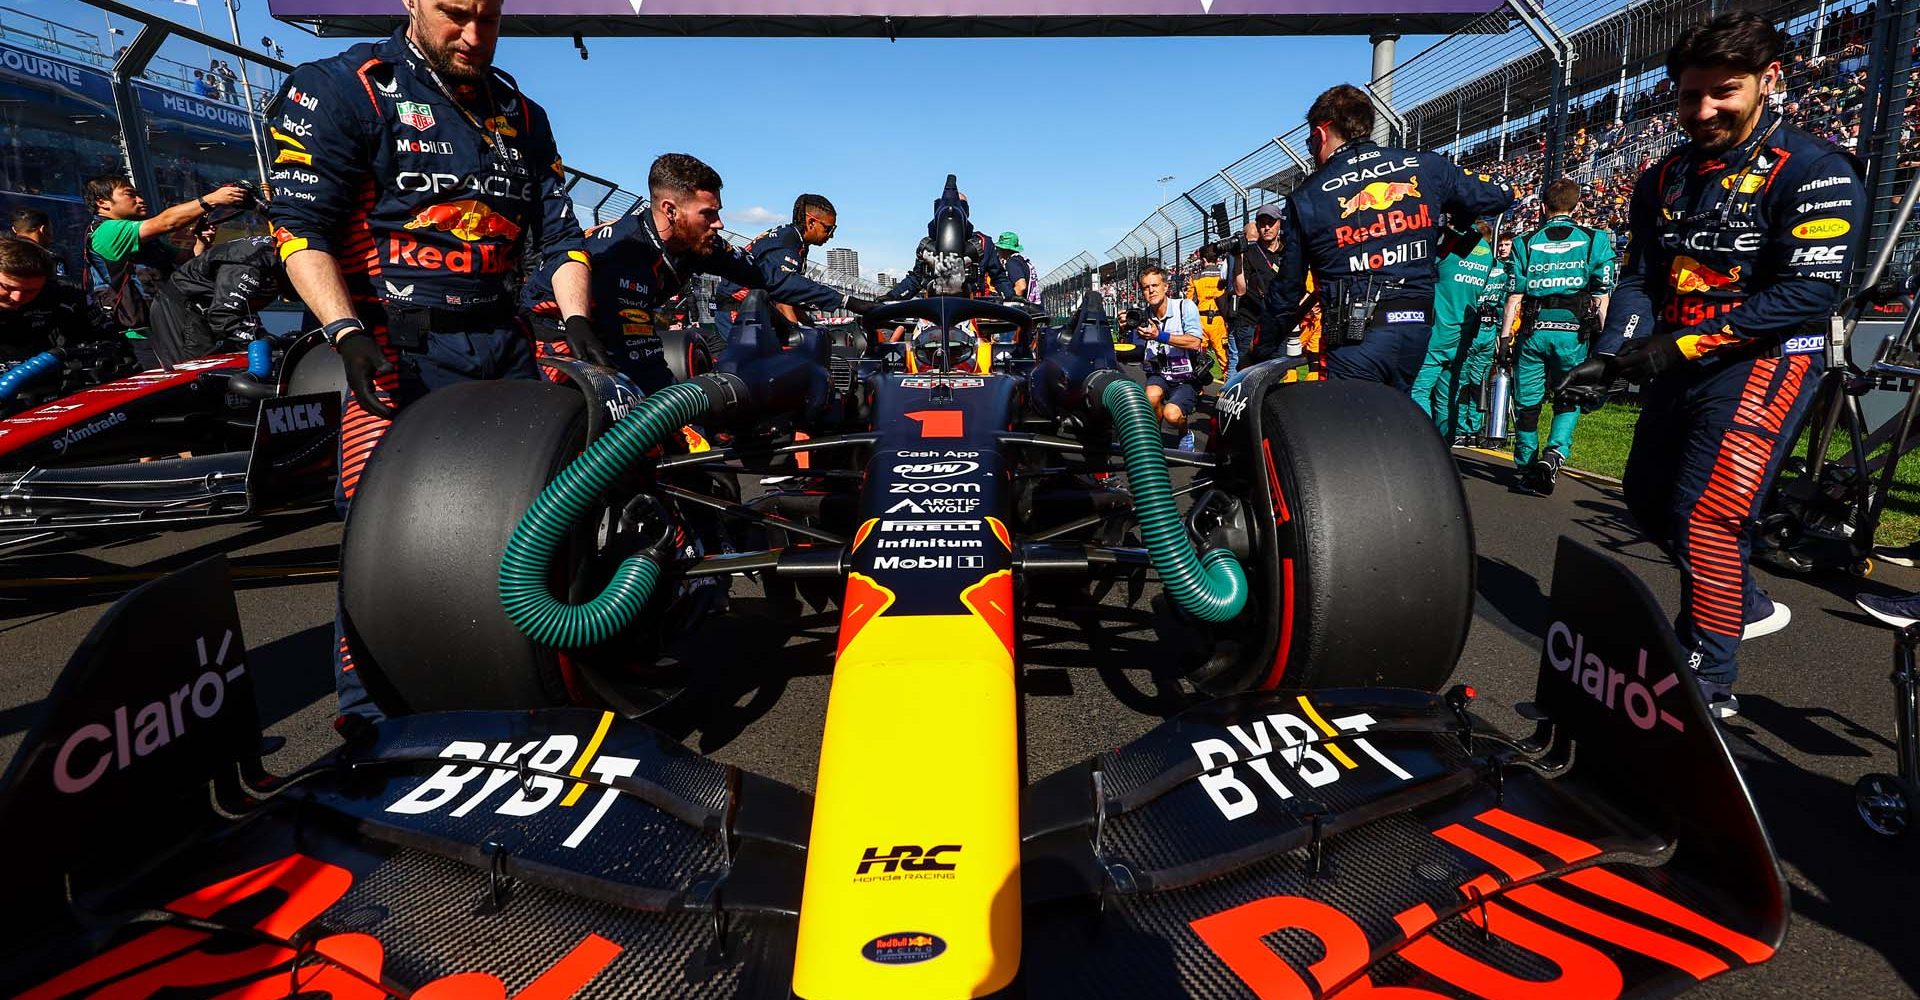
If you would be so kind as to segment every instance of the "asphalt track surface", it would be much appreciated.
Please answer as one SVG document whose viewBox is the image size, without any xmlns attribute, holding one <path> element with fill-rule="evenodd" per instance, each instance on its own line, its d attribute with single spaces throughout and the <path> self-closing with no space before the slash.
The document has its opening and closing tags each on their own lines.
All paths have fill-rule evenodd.
<svg viewBox="0 0 1920 1000">
<path fill-rule="evenodd" d="M 1920 994 L 1920 837 L 1891 843 L 1866 832 L 1852 812 L 1851 783 L 1865 772 L 1894 770 L 1890 632 L 1875 626 L 1850 603 L 1857 590 L 1920 589 L 1920 572 L 1881 565 L 1872 580 L 1760 576 L 1774 598 L 1793 608 L 1792 627 L 1743 648 L 1742 715 L 1727 728 L 1792 884 L 1793 924 L 1785 950 L 1767 965 L 1716 979 L 1690 995 L 1707 997 L 1792 997 L 1876 1000 Z M 237 599 L 265 721 L 288 742 L 268 760 L 275 770 L 293 770 L 334 746 L 328 658 L 333 602 L 330 566 L 340 527 L 317 511 L 255 523 L 122 537 L 81 550 L 46 544 L 0 553 L 0 759 L 10 759 L 64 661 L 117 595 L 151 575 L 224 551 L 236 565 Z M 1564 533 L 1608 551 L 1642 576 L 1668 609 L 1678 600 L 1678 575 L 1635 533 L 1613 486 L 1568 480 L 1546 500 L 1509 492 L 1510 465 L 1457 452 L 1479 536 L 1478 613 L 1454 679 L 1479 688 L 1481 712 L 1516 733 L 1527 730 L 1506 707 L 1531 697 L 1556 537 Z M 811 787 L 829 686 L 834 615 L 827 612 L 778 628 L 733 628 L 689 664 L 697 679 L 683 704 L 667 711 L 658 724 L 718 758 L 806 789 Z M 1119 606 L 1119 587 L 1097 622 L 1029 621 L 1021 639 L 1029 773 L 1035 779 L 1141 734 L 1189 698 L 1179 681 L 1156 669 L 1150 585 L 1134 607 Z M 734 589 L 736 614 L 757 615 L 761 609 L 755 585 L 741 580 Z"/>
</svg>

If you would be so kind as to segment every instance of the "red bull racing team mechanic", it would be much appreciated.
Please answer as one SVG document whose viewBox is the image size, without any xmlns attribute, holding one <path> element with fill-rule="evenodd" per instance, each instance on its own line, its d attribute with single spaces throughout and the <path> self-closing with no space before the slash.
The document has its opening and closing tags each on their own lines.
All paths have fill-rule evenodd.
<svg viewBox="0 0 1920 1000">
<path fill-rule="evenodd" d="M 1680 124 L 1692 139 L 1641 175 L 1630 206 L 1630 251 L 1593 358 L 1575 368 L 1563 384 L 1562 404 L 1594 404 L 1617 377 L 1643 384 L 1642 409 L 1624 474 L 1625 499 L 1637 523 L 1680 564 L 1683 604 L 1674 626 L 1710 706 L 1720 718 L 1735 714 L 1736 651 L 1743 637 L 1778 630 L 1790 616 L 1756 589 L 1750 570 L 1748 527 L 1794 437 L 1825 359 L 1827 319 L 1843 288 L 1865 220 L 1866 198 L 1852 160 L 1839 149 L 1788 124 L 1766 106 L 1769 93 L 1781 86 L 1781 36 L 1764 17 L 1732 12 L 1685 32 L 1668 54 L 1668 74 L 1678 83 Z"/>
<path fill-rule="evenodd" d="M 287 276 L 342 358 L 351 392 L 343 413 L 338 498 L 343 511 L 395 410 L 429 391 L 464 380 L 536 377 L 531 342 L 516 320 L 510 281 L 526 253 L 548 269 L 568 335 L 585 356 L 602 353 L 588 322 L 588 268 L 548 119 L 492 62 L 502 0 L 407 0 L 408 24 L 389 38 L 296 68 L 266 114 L 275 167 L 270 215 Z M 343 629 L 336 629 L 337 673 L 343 729 L 379 715 L 354 672 Z"/>
<path fill-rule="evenodd" d="M 803 320 L 796 307 L 836 310 L 853 297 L 806 277 L 809 248 L 827 243 L 837 230 L 837 213 L 831 201 L 821 194 L 805 193 L 795 199 L 791 222 L 767 230 L 748 243 L 743 251 L 759 268 L 773 308 L 790 322 L 798 325 Z M 729 336 L 738 306 L 748 295 L 749 288 L 722 279 L 714 291 L 715 326 L 723 342 Z"/>
<path fill-rule="evenodd" d="M 711 166 L 688 154 L 668 153 L 655 158 L 648 175 L 649 199 L 619 219 L 588 231 L 584 240 L 593 265 L 591 291 L 593 327 L 614 337 L 613 363 L 645 392 L 654 392 L 673 381 L 657 332 L 669 323 L 661 308 L 685 291 L 695 276 L 709 273 L 744 289 L 767 288 L 772 301 L 819 308 L 844 308 L 863 314 L 875 303 L 811 281 L 800 274 L 762 266 L 721 238 L 721 178 Z M 522 298 L 537 327 L 541 316 L 555 314 L 557 288 L 551 263 L 532 274 Z M 708 344 L 709 353 L 716 355 L 723 345 Z"/>
<path fill-rule="evenodd" d="M 1268 286 L 1265 320 L 1282 340 L 1300 317 L 1309 269 L 1313 273 L 1323 308 L 1326 369 L 1331 376 L 1410 388 L 1425 358 L 1431 334 L 1436 270 L 1433 248 L 1442 222 L 1452 213 L 1475 219 L 1504 212 L 1513 200 L 1509 185 L 1466 174 L 1439 154 L 1384 147 L 1371 141 L 1375 112 L 1365 92 L 1344 83 L 1322 93 L 1308 110 L 1309 146 L 1320 167 L 1290 194 L 1283 213 L 1284 253 L 1279 274 Z"/>
</svg>

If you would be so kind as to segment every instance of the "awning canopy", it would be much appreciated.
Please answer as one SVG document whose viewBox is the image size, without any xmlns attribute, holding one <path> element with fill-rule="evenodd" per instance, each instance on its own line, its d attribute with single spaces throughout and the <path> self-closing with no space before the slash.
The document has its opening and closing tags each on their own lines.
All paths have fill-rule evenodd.
<svg viewBox="0 0 1920 1000">
<path fill-rule="evenodd" d="M 943 0 L 910 4 L 901 0 L 515 0 L 503 16 L 503 33 L 539 36 L 673 36 L 1008 37 L 1357 34 L 1445 34 L 1461 28 L 1501 6 L 1498 0 Z M 405 19 L 399 0 L 270 0 L 270 12 L 280 20 L 307 24 L 323 35 L 361 36 L 386 34 Z"/>
</svg>

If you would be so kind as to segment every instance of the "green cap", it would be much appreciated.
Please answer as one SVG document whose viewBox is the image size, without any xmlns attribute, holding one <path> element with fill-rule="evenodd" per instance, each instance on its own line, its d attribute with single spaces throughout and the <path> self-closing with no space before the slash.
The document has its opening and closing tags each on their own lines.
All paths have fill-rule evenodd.
<svg viewBox="0 0 1920 1000">
<path fill-rule="evenodd" d="M 1018 252 L 1023 251 L 1017 232 L 1007 231 L 1000 234 L 995 244 L 997 248 Z"/>
</svg>

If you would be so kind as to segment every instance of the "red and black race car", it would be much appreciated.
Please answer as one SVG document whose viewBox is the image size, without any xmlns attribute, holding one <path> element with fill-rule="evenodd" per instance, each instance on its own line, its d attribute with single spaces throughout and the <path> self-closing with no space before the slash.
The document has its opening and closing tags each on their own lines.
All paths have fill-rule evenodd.
<svg viewBox="0 0 1920 1000">
<path fill-rule="evenodd" d="M 248 376 L 245 353 L 218 354 L 59 393 L 49 401 L 0 419 L 0 538 L 96 528 L 178 524 L 239 517 L 331 500 L 343 378 L 337 359 L 316 332 L 294 342 L 280 358 L 278 379 L 268 384 Z"/>
<path fill-rule="evenodd" d="M 593 435 L 582 392 L 538 383 L 463 385 L 431 395 L 394 428 L 370 467 L 346 530 L 342 598 L 357 666 L 393 717 L 291 778 L 265 775 L 244 642 L 219 561 L 137 590 L 102 623 L 69 668 L 0 788 L 0 835 L 15 858 L 0 985 L 23 996 L 648 997 L 1657 997 L 1770 957 L 1785 933 L 1784 881 L 1751 799 L 1645 586 L 1610 558 L 1562 541 L 1528 735 L 1507 735 L 1475 716 L 1472 689 L 1446 685 L 1471 611 L 1473 540 L 1447 450 L 1403 393 L 1337 382 L 1281 384 L 1279 365 L 1261 368 L 1223 397 L 1213 452 L 1166 453 L 1139 387 L 1116 371 L 1104 319 L 1091 311 L 1057 332 L 999 304 L 935 298 L 877 309 L 867 323 L 1014 328 L 1007 356 L 961 365 L 943 337 L 909 374 L 889 346 L 865 350 L 838 383 L 817 337 L 785 346 L 750 319 L 714 368 L 648 397 Z M 645 721 L 664 632 L 700 607 L 701 580 L 740 573 L 834 587 L 840 627 L 816 781 L 810 793 L 704 758 Z M 1021 767 L 1020 622 L 1029 611 L 1147 567 L 1161 584 L 1163 644 L 1204 696 L 1139 739 L 1030 782 Z M 763 473 L 798 485 L 738 501 L 730 484 Z"/>
</svg>

